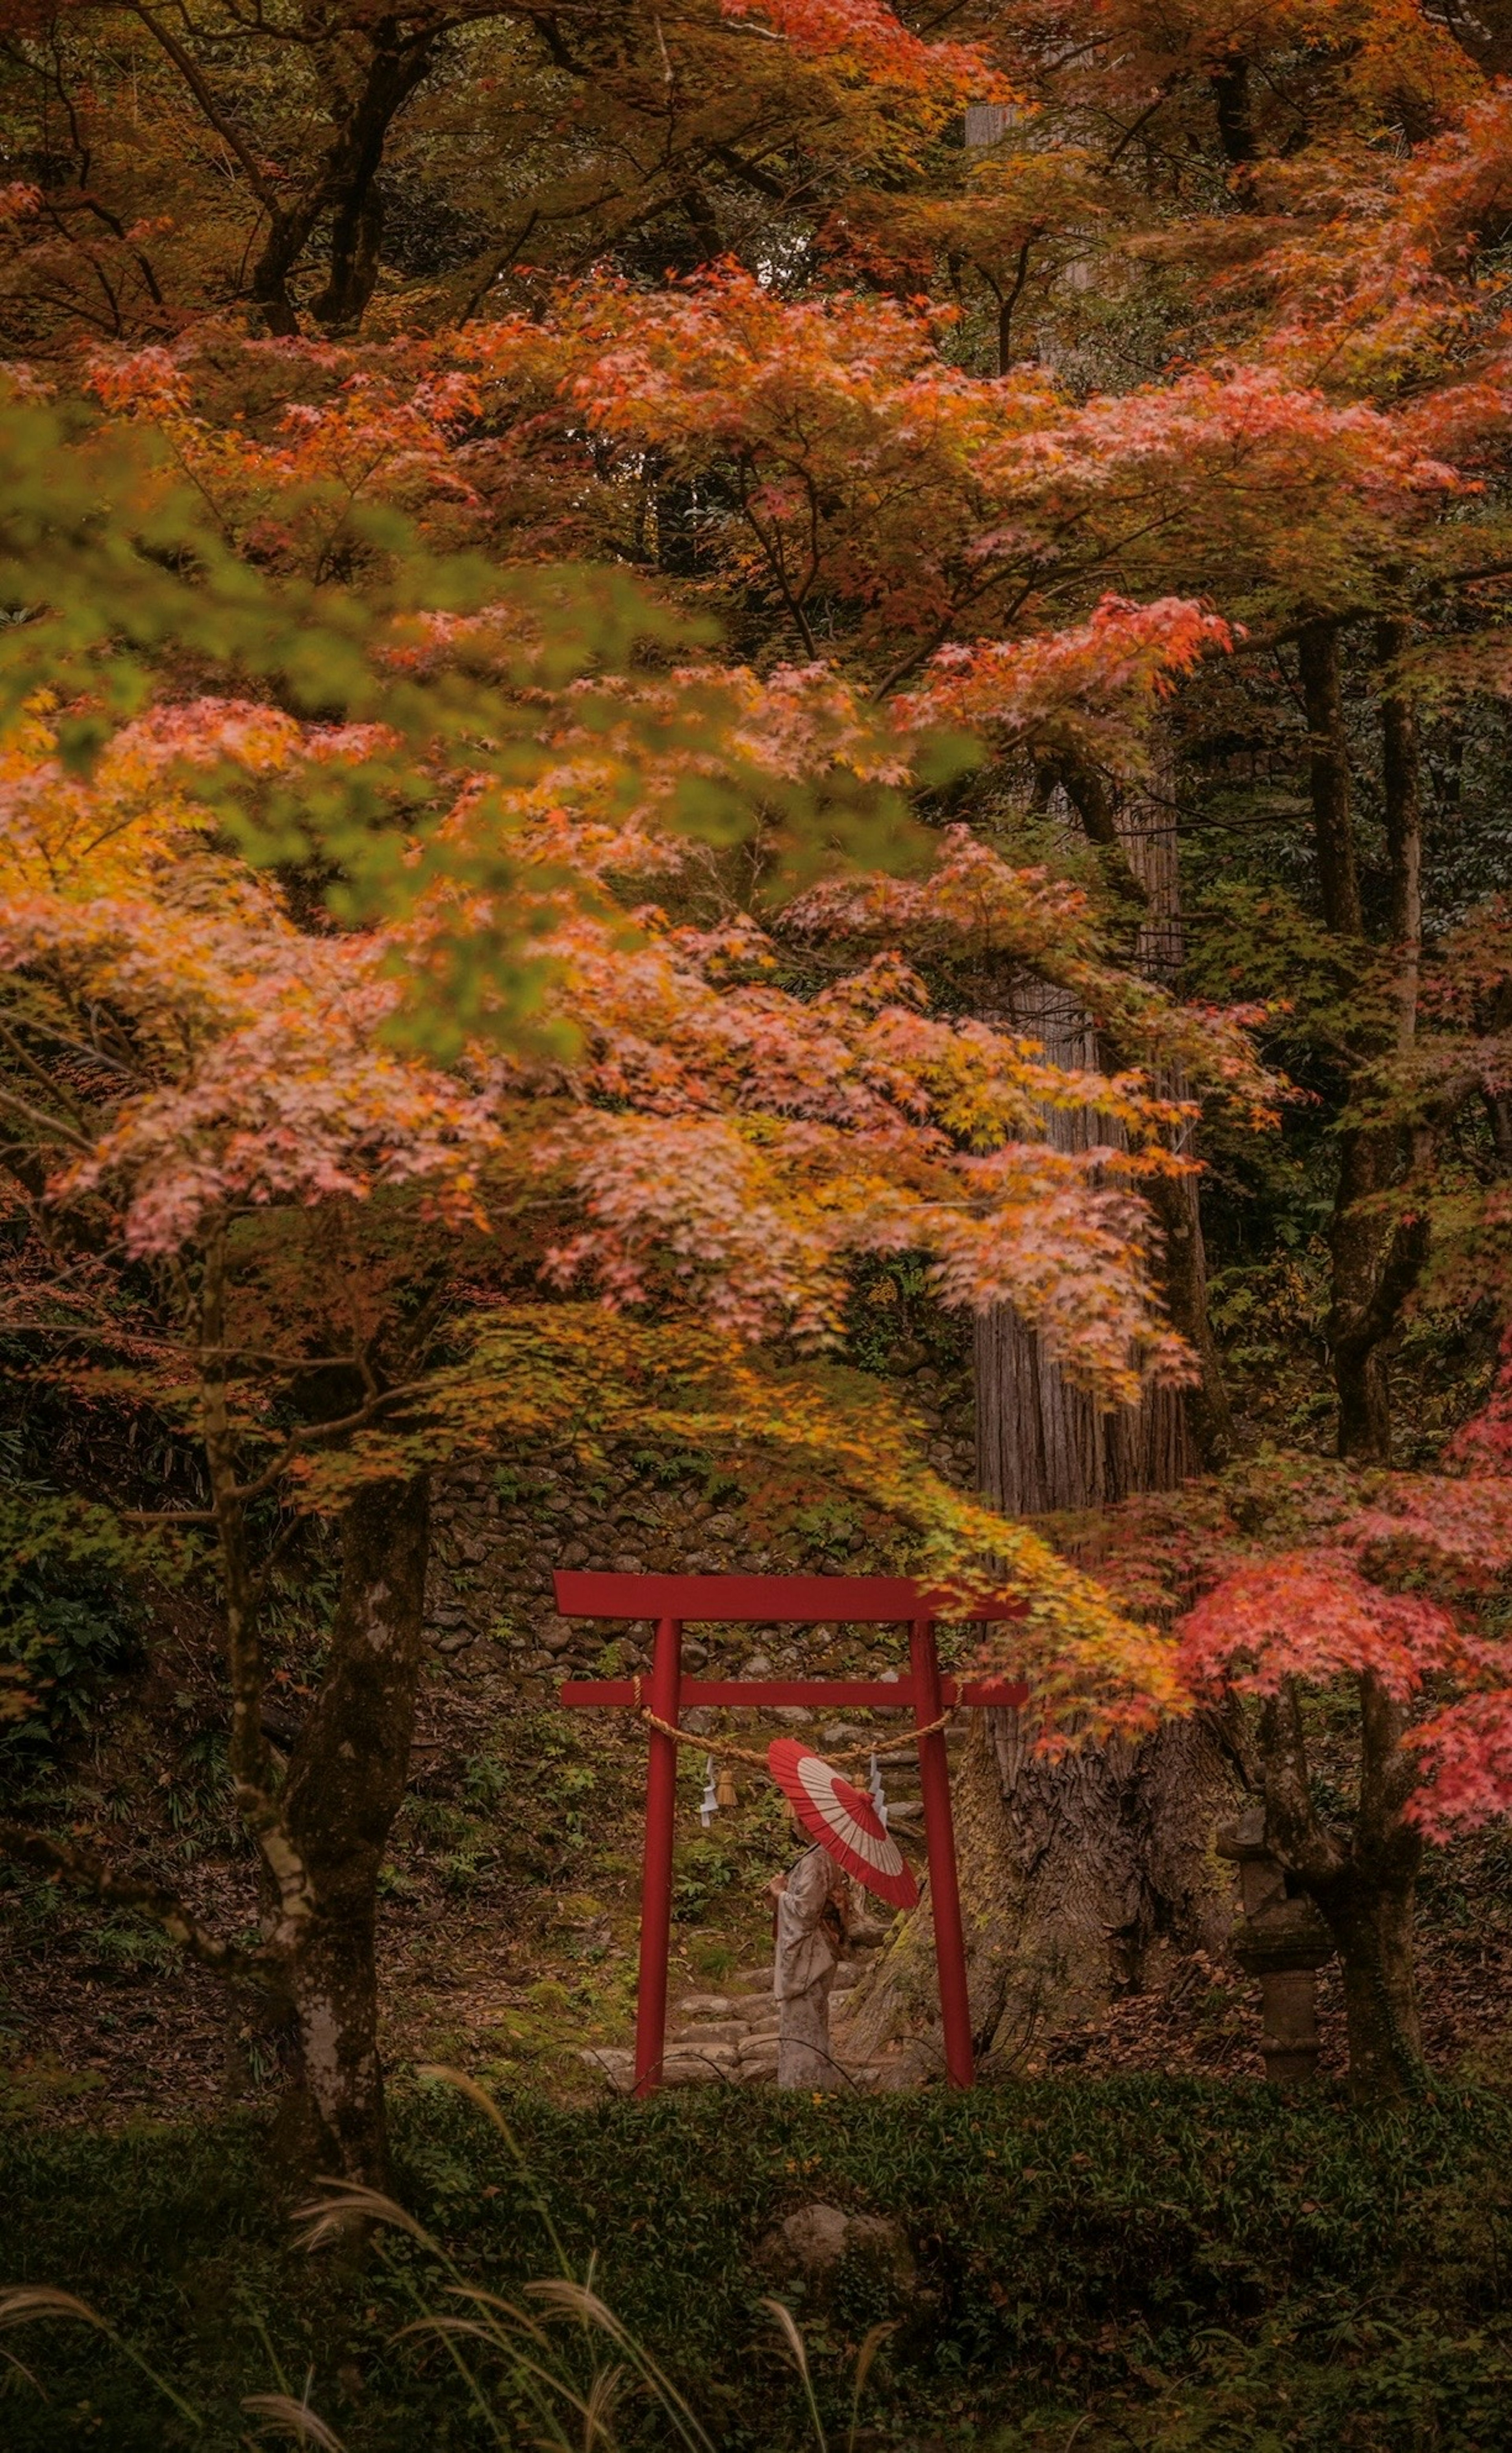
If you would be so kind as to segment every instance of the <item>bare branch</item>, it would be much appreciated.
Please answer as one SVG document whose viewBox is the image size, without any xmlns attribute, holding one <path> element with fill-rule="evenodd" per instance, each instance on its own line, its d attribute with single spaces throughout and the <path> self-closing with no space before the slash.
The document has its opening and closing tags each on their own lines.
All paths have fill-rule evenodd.
<svg viewBox="0 0 1512 2453">
<path fill-rule="evenodd" d="M 197 1962 L 225 1976 L 254 1974 L 267 1959 L 265 1948 L 241 1946 L 205 1927 L 176 1895 L 153 1882 L 120 1874 L 90 1851 L 59 1837 L 7 1821 L 0 1821 L 0 1851 L 15 1862 L 28 1863 L 113 1906 L 131 1909 L 152 1920 Z"/>
</svg>

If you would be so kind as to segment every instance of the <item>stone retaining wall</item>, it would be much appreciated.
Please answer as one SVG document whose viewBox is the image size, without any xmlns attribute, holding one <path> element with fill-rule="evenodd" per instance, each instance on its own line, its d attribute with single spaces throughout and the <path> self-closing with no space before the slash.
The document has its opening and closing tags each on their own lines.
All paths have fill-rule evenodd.
<svg viewBox="0 0 1512 2453">
<path fill-rule="evenodd" d="M 823 1491 L 794 1510 L 792 1523 L 751 1525 L 740 1496 L 692 1467 L 666 1481 L 626 1465 L 597 1473 L 587 1472 L 569 1453 L 545 1453 L 530 1465 L 468 1466 L 437 1484 L 427 1606 L 428 1637 L 452 1674 L 464 1678 L 505 1675 L 527 1696 L 543 1698 L 556 1679 L 645 1665 L 633 1636 L 555 1615 L 550 1578 L 558 1567 L 622 1571 L 867 1573 L 896 1566 L 895 1532 L 886 1516 L 843 1495 Z M 907 1388 L 931 1431 L 930 1460 L 944 1476 L 968 1488 L 974 1476 L 968 1391 L 923 1370 Z M 789 1629 L 732 1635 L 732 1645 L 776 1671 L 797 1663 Z M 819 1670 L 827 1647 L 838 1669 L 875 1648 L 830 1633 L 806 1639 L 805 1665 Z M 707 1657 L 707 1647 L 689 1638 L 684 1659 L 695 1668 Z"/>
</svg>

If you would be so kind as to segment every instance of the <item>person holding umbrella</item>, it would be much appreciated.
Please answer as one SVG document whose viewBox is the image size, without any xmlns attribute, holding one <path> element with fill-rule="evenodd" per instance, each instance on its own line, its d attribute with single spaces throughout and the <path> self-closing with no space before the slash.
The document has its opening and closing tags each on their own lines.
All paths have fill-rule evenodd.
<svg viewBox="0 0 1512 2453">
<path fill-rule="evenodd" d="M 835 1970 L 846 1944 L 850 1875 L 894 1905 L 912 1906 L 918 1896 L 912 1874 L 866 1799 L 826 1763 L 791 1740 L 777 1740 L 768 1748 L 768 1765 L 795 1809 L 798 1839 L 811 1841 L 787 1875 L 777 1875 L 767 1887 L 776 1906 L 773 1992 L 780 2006 L 778 2086 L 822 2090 L 833 2087 L 841 2072 L 830 2052 L 828 2006 Z"/>
<path fill-rule="evenodd" d="M 828 2004 L 835 1971 L 847 1939 L 848 1879 L 825 1847 L 809 1844 L 787 1874 L 777 1874 L 767 1887 L 775 1903 L 774 1994 L 780 2005 L 778 2087 L 823 2089 L 834 2085 L 835 2066 L 829 2050 Z M 807 1836 L 797 1825 L 792 1837 L 801 1845 Z"/>
</svg>

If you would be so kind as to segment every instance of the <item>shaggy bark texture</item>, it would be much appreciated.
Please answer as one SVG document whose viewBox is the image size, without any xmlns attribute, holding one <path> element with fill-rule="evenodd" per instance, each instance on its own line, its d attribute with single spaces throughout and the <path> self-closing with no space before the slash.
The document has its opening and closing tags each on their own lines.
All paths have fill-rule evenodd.
<svg viewBox="0 0 1512 2453">
<path fill-rule="evenodd" d="M 996 1711 L 975 1715 L 955 1801 L 973 2037 L 979 2058 L 1010 2068 L 1075 2058 L 1077 2035 L 1103 2016 L 1116 1993 L 1160 1989 L 1192 1947 L 1221 1948 L 1232 1921 L 1231 1879 L 1212 1849 L 1213 1830 L 1232 1801 L 1226 1758 L 1210 1730 L 1200 1723 L 1174 1724 L 1142 1745 L 1088 1749 L 1060 1765 L 1035 1759 L 1023 1715 Z M 932 1928 L 926 1895 L 918 1911 L 897 1929 L 875 1973 L 859 1991 L 847 2046 L 856 2059 L 872 2057 L 901 2036 L 912 2040 L 908 2066 L 928 2069 L 940 2059 Z"/>
</svg>

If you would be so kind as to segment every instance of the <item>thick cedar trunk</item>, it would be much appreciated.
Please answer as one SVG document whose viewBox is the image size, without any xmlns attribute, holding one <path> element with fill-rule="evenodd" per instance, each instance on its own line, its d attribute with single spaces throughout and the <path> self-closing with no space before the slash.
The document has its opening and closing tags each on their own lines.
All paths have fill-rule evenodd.
<svg viewBox="0 0 1512 2453">
<path fill-rule="evenodd" d="M 1084 1392 L 1068 1387 L 1032 1331 L 1005 1306 L 978 1319 L 974 1336 L 979 1483 L 1005 1514 L 1016 1516 L 1106 1506 L 1137 1489 L 1174 1488 L 1194 1467 L 1180 1394 L 1156 1390 L 1140 1408 L 1101 1413 Z"/>
<path fill-rule="evenodd" d="M 1210 1728 L 1197 1721 L 1170 1725 L 1138 1748 L 1116 1745 L 1051 1764 L 1032 1754 L 1030 1723 L 1010 1711 L 975 1715 L 957 1796 L 957 1827 L 973 2027 L 979 2050 L 1013 2062 L 1065 2042 L 1104 2011 L 1114 1993 L 1157 1988 L 1171 1959 L 1195 1947 L 1221 1948 L 1232 1919 L 1231 1879 L 1212 1852 L 1213 1828 L 1229 1803 L 1227 1762 Z M 1139 1489 L 1172 1487 L 1194 1468 L 1191 1431 L 1180 1394 L 1155 1390 L 1140 1409 L 1103 1415 L 1066 1383 L 1013 1312 L 1005 1308 L 980 1321 L 976 1336 L 979 1485 L 1009 1516 L 1103 1506 Z M 900 2032 L 932 2026 L 936 2014 L 927 1904 L 898 1932 L 856 2005 L 850 2048 L 865 2055 Z M 1141 964 L 1155 977 L 1174 970 L 1180 949 L 1173 839 L 1127 826 L 1109 847 L 1127 883 L 1120 899 L 1144 905 L 1136 944 Z M 1178 1259 L 1183 1310 L 1172 1315 L 1200 1350 L 1206 1333 L 1201 1234 L 1192 1187 L 1182 1185 L 1166 1231 Z M 1096 1062 L 1091 1027 L 1064 1000 L 1033 985 L 1014 1017 L 1065 1064 Z M 1101 808 L 1088 816 L 1072 794 L 1095 842 L 1112 831 Z M 1214 1372 L 1215 1401 L 1205 1427 L 1216 1437 L 1227 1415 Z M 1082 1130 L 1081 1120 L 1054 1119 L 1052 1130 Z M 926 2034 L 917 2049 L 926 2068 L 934 2047 Z"/>
<path fill-rule="evenodd" d="M 428 1540 L 429 1483 L 422 1476 L 408 1483 L 377 1485 L 355 1495 L 343 1518 L 343 1572 L 328 1665 L 317 1701 L 291 1760 L 283 1801 L 286 1823 L 314 1888 L 318 1913 L 286 1972 L 308 2107 L 322 2167 L 381 2186 L 387 2179 L 385 2098 L 377 2038 L 377 1993 L 374 1948 L 378 1876 L 386 1846 L 405 1792 L 422 1654 L 423 1599 Z"/>
</svg>

